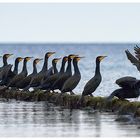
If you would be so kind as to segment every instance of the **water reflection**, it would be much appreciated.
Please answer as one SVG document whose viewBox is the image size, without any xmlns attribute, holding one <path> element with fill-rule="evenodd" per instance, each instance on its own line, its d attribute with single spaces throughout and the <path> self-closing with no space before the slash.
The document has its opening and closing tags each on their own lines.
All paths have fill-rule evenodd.
<svg viewBox="0 0 140 140">
<path fill-rule="evenodd" d="M 122 123 L 116 122 L 114 121 L 116 117 L 116 116 L 110 113 L 105 113 L 94 110 L 74 110 L 66 109 L 58 107 L 55 106 L 46 102 L 22 102 L 10 101 L 8 102 L 0 102 L 0 136 L 8 136 L 6 137 L 15 136 L 31 136 L 36 137 L 34 136 L 47 137 L 45 136 L 54 137 L 62 136 L 72 137 L 93 136 L 91 137 L 113 136 L 140 136 L 138 127 L 140 126 L 138 125 L 130 125 L 126 123 Z"/>
</svg>

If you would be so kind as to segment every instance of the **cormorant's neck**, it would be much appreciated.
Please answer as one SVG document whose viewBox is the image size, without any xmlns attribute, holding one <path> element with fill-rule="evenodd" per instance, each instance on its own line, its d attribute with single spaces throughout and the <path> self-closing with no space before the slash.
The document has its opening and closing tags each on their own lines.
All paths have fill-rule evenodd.
<svg viewBox="0 0 140 140">
<path fill-rule="evenodd" d="M 42 71 L 47 71 L 48 69 L 48 57 L 45 57 L 44 64 L 43 63 Z"/>
<path fill-rule="evenodd" d="M 27 61 L 25 60 L 24 59 L 23 66 L 22 72 L 25 72 L 27 75 Z"/>
<path fill-rule="evenodd" d="M 4 66 L 8 65 L 7 60 L 7 58 L 3 58 L 3 66 Z"/>
<path fill-rule="evenodd" d="M 63 61 L 60 69 L 60 73 L 64 73 L 65 69 L 65 62 L 64 63 Z"/>
<path fill-rule="evenodd" d="M 37 73 L 37 69 L 35 61 L 33 64 L 33 72 L 31 73 L 36 74 Z"/>
<path fill-rule="evenodd" d="M 68 65 L 66 71 L 67 72 L 72 74 L 71 69 L 71 59 L 68 59 Z"/>
<path fill-rule="evenodd" d="M 80 72 L 78 66 L 78 62 L 75 62 L 73 61 L 74 70 L 75 74 L 80 74 Z"/>
<path fill-rule="evenodd" d="M 98 61 L 96 61 L 96 66 L 95 75 L 100 75 L 100 62 Z"/>
<path fill-rule="evenodd" d="M 15 61 L 14 70 L 12 71 L 16 74 L 18 74 L 18 69 L 19 61 Z"/>
<path fill-rule="evenodd" d="M 58 71 L 56 67 L 56 63 L 53 63 L 54 74 L 58 73 Z"/>
</svg>

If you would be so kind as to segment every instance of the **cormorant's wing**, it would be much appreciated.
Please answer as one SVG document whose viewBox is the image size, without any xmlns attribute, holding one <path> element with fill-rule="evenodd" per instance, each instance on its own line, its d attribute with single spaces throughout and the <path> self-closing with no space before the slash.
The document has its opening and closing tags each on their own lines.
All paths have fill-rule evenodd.
<svg viewBox="0 0 140 140">
<path fill-rule="evenodd" d="M 101 78 L 99 78 L 95 76 L 87 82 L 84 88 L 84 90 L 82 94 L 83 95 L 88 95 L 94 92 L 99 85 L 101 81 Z"/>
<path fill-rule="evenodd" d="M 62 88 L 62 93 L 64 89 L 64 92 L 68 90 L 73 90 L 78 84 L 81 78 L 81 76 L 79 75 L 73 75 L 73 76 L 67 79 L 64 84 Z"/>
<path fill-rule="evenodd" d="M 11 70 L 13 65 L 10 64 L 6 66 L 3 68 L 1 75 L 2 73 L 2 80 L 3 80 L 9 76 L 11 76 L 12 71 Z"/>
<path fill-rule="evenodd" d="M 136 55 L 135 55 L 137 59 L 139 59 L 140 61 L 140 46 L 139 48 L 137 44 L 134 48 L 135 52 Z"/>
<path fill-rule="evenodd" d="M 127 57 L 130 61 L 132 64 L 136 66 L 139 71 L 140 67 L 139 62 L 127 49 L 125 52 L 127 56 Z"/>
<path fill-rule="evenodd" d="M 120 87 L 127 88 L 132 88 L 134 84 L 138 81 L 136 78 L 128 76 L 120 78 L 117 80 L 116 79 L 116 84 L 120 86 Z"/>
</svg>

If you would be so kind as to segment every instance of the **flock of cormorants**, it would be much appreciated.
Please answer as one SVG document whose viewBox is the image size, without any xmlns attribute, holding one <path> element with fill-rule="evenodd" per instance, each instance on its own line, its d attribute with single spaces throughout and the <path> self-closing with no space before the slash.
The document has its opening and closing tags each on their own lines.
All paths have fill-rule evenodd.
<svg viewBox="0 0 140 140">
<path fill-rule="evenodd" d="M 1 85 L 0 91 L 5 91 L 5 90 L 10 88 L 15 90 L 22 89 L 22 91 L 28 91 L 31 87 L 35 90 L 42 90 L 51 91 L 60 90 L 61 92 L 58 96 L 57 101 L 61 95 L 66 92 L 70 92 L 71 95 L 74 94 L 73 90 L 77 86 L 81 79 L 81 76 L 80 71 L 78 67 L 78 61 L 83 58 L 78 55 L 72 54 L 63 57 L 61 67 L 59 72 L 57 68 L 57 63 L 62 58 L 54 58 L 52 61 L 52 67 L 48 68 L 48 62 L 49 58 L 56 52 L 47 52 L 45 55 L 44 59 L 44 63 L 41 71 L 37 73 L 37 68 L 36 66 L 39 62 L 43 60 L 38 58 L 34 59 L 33 64 L 33 72 L 29 75 L 28 76 L 27 66 L 27 62 L 33 57 L 27 57 L 23 58 L 18 56 L 15 60 L 14 69 L 12 70 L 13 65 L 9 64 L 8 65 L 7 59 L 14 54 L 4 54 L 3 57 L 3 65 L 0 69 L 0 87 Z M 112 92 L 110 96 L 106 99 L 110 100 L 115 96 L 121 99 L 130 98 L 135 98 L 139 96 L 140 95 L 140 91 L 139 89 L 140 85 L 140 81 L 133 77 L 127 76 L 116 80 L 116 84 L 118 84 L 121 88 L 118 89 Z M 82 95 L 78 103 L 81 103 L 84 97 L 88 95 L 93 96 L 92 94 L 97 88 L 100 84 L 102 80 L 102 77 L 100 71 L 100 62 L 107 56 L 98 56 L 96 59 L 96 66 L 95 73 L 94 77 L 89 80 L 86 84 L 83 90 Z M 131 62 L 131 63 L 135 65 L 140 72 L 140 49 L 137 45 L 136 47 L 134 47 L 135 52 L 135 56 L 133 56 L 127 49 L 125 52 L 127 56 L 127 57 Z M 23 66 L 22 70 L 19 74 L 18 72 L 18 67 L 19 63 L 23 60 Z M 74 68 L 74 73 L 72 73 L 72 63 Z"/>
</svg>

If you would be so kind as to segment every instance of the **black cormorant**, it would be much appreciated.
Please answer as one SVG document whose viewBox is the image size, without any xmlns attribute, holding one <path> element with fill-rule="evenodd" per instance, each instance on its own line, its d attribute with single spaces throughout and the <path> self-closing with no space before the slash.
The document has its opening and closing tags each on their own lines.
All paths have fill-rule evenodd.
<svg viewBox="0 0 140 140">
<path fill-rule="evenodd" d="M 2 80 L 6 77 L 7 73 L 7 70 L 11 69 L 9 67 L 13 66 L 10 64 L 8 64 L 7 59 L 14 54 L 4 54 L 3 57 L 3 65 L 4 66 L 0 67 L 0 80 Z"/>
<path fill-rule="evenodd" d="M 48 52 L 45 54 L 44 63 L 42 70 L 33 77 L 30 82 L 28 86 L 23 89 L 24 91 L 29 90 L 29 88 L 33 87 L 37 87 L 41 84 L 42 80 L 43 79 L 47 78 L 48 73 L 52 72 L 52 70 L 48 70 L 48 61 L 49 57 L 55 53 L 56 52 Z"/>
<path fill-rule="evenodd" d="M 35 76 L 37 73 L 37 69 L 36 65 L 42 60 L 44 59 L 42 59 L 36 58 L 33 62 L 33 72 L 22 80 L 23 81 L 19 81 L 16 85 L 16 87 L 22 89 L 29 85 L 30 82 L 33 76 Z"/>
<path fill-rule="evenodd" d="M 116 79 L 116 84 L 118 84 L 121 88 L 118 89 L 112 92 L 111 95 L 106 99 L 110 100 L 115 96 L 122 100 L 128 98 L 135 98 L 139 97 L 140 93 L 140 80 L 137 80 L 136 78 L 128 76 L 124 77 L 123 77 L 117 80 Z"/>
<path fill-rule="evenodd" d="M 7 68 L 7 73 L 3 79 L 2 80 L 0 84 L 2 86 L 3 85 L 7 85 L 14 76 L 18 74 L 18 68 L 19 62 L 20 62 L 24 59 L 20 57 L 17 57 L 15 60 L 14 69 L 12 72 L 12 65 L 9 65 Z"/>
<path fill-rule="evenodd" d="M 89 80 L 86 84 L 82 93 L 82 95 L 78 103 L 78 104 L 81 103 L 84 97 L 84 96 L 88 95 L 93 96 L 92 94 L 97 88 L 100 84 L 102 80 L 102 77 L 100 71 L 100 62 L 107 56 L 98 56 L 96 59 L 96 68 L 94 77 Z"/>
<path fill-rule="evenodd" d="M 74 73 L 71 77 L 66 80 L 61 90 L 61 92 L 62 94 L 66 92 L 71 92 L 69 93 L 74 94 L 73 91 L 73 89 L 77 86 L 81 79 L 81 74 L 78 67 L 78 61 L 82 58 L 84 57 L 74 57 L 73 62 L 74 69 Z"/>
<path fill-rule="evenodd" d="M 51 88 L 53 90 L 57 89 L 61 90 L 63 85 L 68 78 L 72 76 L 72 72 L 71 63 L 72 59 L 78 55 L 76 55 L 72 54 L 68 56 L 68 63 L 67 67 L 66 72 L 63 73 L 58 80 L 55 81 Z"/>
<path fill-rule="evenodd" d="M 5 66 L 9 65 L 8 64 L 7 59 L 14 54 L 4 54 L 3 57 L 3 65 L 4 66 L 0 67 L 0 70 Z"/>
</svg>

